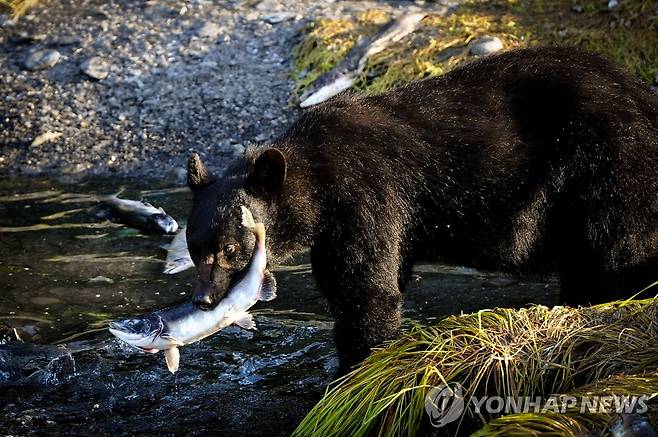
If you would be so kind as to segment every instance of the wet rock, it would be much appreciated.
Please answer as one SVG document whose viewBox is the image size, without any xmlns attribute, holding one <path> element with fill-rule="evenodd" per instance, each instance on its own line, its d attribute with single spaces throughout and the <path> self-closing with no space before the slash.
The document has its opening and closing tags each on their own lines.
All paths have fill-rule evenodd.
<svg viewBox="0 0 658 437">
<path fill-rule="evenodd" d="M 112 279 L 104 276 L 95 276 L 97 277 L 90 278 L 88 282 L 90 283 L 101 284 L 112 284 L 115 282 Z"/>
<path fill-rule="evenodd" d="M 79 36 L 75 35 L 60 35 L 52 40 L 51 44 L 59 46 L 78 45 L 82 42 L 82 40 Z"/>
<path fill-rule="evenodd" d="M 36 305 L 42 306 L 46 306 L 61 303 L 61 300 L 57 298 L 53 297 L 43 296 L 35 296 L 30 298 L 30 302 Z"/>
<path fill-rule="evenodd" d="M 33 325 L 25 325 L 20 327 L 21 331 L 29 336 L 35 336 L 38 332 L 39 330 L 37 326 Z"/>
<path fill-rule="evenodd" d="M 57 50 L 51 49 L 41 50 L 31 53 L 26 59 L 24 64 L 26 68 L 33 71 L 38 70 L 46 69 L 56 65 L 60 58 L 60 54 Z"/>
<path fill-rule="evenodd" d="M 11 19 L 11 17 L 9 15 L 5 14 L 0 14 L 0 27 L 7 27 L 11 26 L 15 24 L 15 21 Z"/>
<path fill-rule="evenodd" d="M 502 41 L 498 38 L 494 36 L 484 36 L 486 37 L 481 37 L 474 40 L 469 43 L 469 52 L 471 55 L 475 55 L 479 56 L 494 53 L 504 48 Z"/>
<path fill-rule="evenodd" d="M 618 0 L 609 0 L 607 6 L 609 10 L 611 10 L 617 7 L 619 4 Z"/>
<path fill-rule="evenodd" d="M 609 430 L 611 435 L 623 437 L 629 437 L 633 436 L 640 437 L 656 437 L 656 431 L 647 419 L 639 414 L 632 414 L 622 413 L 616 421 L 610 426 Z"/>
<path fill-rule="evenodd" d="M 80 66 L 81 71 L 90 77 L 99 80 L 105 79 L 109 75 L 110 65 L 106 60 L 100 57 L 94 56 L 84 61 Z"/>
<path fill-rule="evenodd" d="M 462 55 L 465 49 L 465 46 L 459 46 L 457 47 L 450 47 L 443 50 L 437 54 L 437 62 L 443 62 L 455 56 Z"/>
<path fill-rule="evenodd" d="M 483 282 L 483 286 L 500 288 L 507 287 L 518 284 L 519 280 L 515 278 L 497 277 L 493 277 Z"/>
<path fill-rule="evenodd" d="M 291 19 L 295 17 L 295 14 L 290 12 L 278 12 L 274 13 L 268 14 L 263 17 L 265 21 L 271 24 L 277 24 Z"/>
<path fill-rule="evenodd" d="M 198 36 L 203 38 L 214 39 L 220 35 L 222 30 L 220 26 L 212 22 L 206 22 L 197 32 Z"/>
<path fill-rule="evenodd" d="M 17 31 L 9 36 L 10 41 L 16 44 L 27 44 L 42 41 L 46 38 L 44 34 L 37 34 L 25 31 Z"/>
<path fill-rule="evenodd" d="M 19 167 L 21 175 L 30 176 L 36 176 L 40 174 L 41 173 L 41 169 L 37 166 L 31 165 L 22 165 Z"/>
</svg>

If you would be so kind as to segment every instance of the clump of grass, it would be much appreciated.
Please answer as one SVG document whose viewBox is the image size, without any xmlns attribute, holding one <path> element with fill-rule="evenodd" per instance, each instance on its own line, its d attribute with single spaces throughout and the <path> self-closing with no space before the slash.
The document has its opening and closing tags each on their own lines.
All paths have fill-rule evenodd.
<svg viewBox="0 0 658 437">
<path fill-rule="evenodd" d="M 0 12 L 6 11 L 11 14 L 15 17 L 17 17 L 23 14 L 32 7 L 37 4 L 38 0 L 0 0 Z"/>
<path fill-rule="evenodd" d="M 376 351 L 352 372 L 331 385 L 323 398 L 310 412 L 295 431 L 295 435 L 384 435 L 416 434 L 423 418 L 425 396 L 430 388 L 457 381 L 463 388 L 466 405 L 472 407 L 468 401 L 473 395 L 524 396 L 541 396 L 572 391 L 577 387 L 606 376 L 623 372 L 636 373 L 658 369 L 658 345 L 655 341 L 658 331 L 658 297 L 654 299 L 622 301 L 592 307 L 580 308 L 534 306 L 521 310 L 504 309 L 484 310 L 473 314 L 449 317 L 430 327 L 416 327 L 399 339 Z M 459 425 L 469 427 L 481 420 L 470 408 L 466 408 Z"/>
<path fill-rule="evenodd" d="M 623 0 L 617 8 L 610 11 L 603 0 L 466 0 L 448 17 L 428 16 L 416 32 L 370 59 L 360 77 L 355 81 L 354 88 L 372 93 L 381 92 L 399 84 L 445 73 L 468 60 L 467 45 L 473 38 L 486 35 L 496 36 L 502 40 L 506 49 L 544 45 L 560 45 L 575 46 L 607 56 L 633 74 L 646 81 L 652 80 L 658 72 L 658 4 L 653 0 Z M 322 19 L 311 25 L 311 31 L 295 52 L 294 76 L 300 92 L 320 75 L 334 67 L 354 45 L 357 39 L 376 31 L 376 21 L 341 19 Z"/>
<path fill-rule="evenodd" d="M 583 402 L 579 399 L 613 395 L 618 396 L 648 396 L 647 403 L 648 410 L 643 414 L 649 418 L 651 423 L 655 423 L 658 415 L 658 407 L 655 402 L 658 391 L 658 373 L 635 375 L 616 375 L 582 387 L 567 395 L 578 400 L 573 403 L 562 402 L 561 405 L 568 405 L 562 412 L 533 412 L 512 414 L 496 418 L 471 435 L 471 437 L 496 437 L 500 436 L 521 437 L 532 435 L 555 435 L 564 436 L 605 435 L 610 428 L 619 419 L 619 415 L 613 411 L 608 412 L 596 410 L 587 410 L 583 413 L 581 409 Z"/>
</svg>

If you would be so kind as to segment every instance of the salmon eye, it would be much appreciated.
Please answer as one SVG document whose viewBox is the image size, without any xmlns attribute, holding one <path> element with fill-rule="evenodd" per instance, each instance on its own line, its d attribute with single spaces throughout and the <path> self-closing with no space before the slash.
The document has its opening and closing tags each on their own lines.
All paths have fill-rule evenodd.
<svg viewBox="0 0 658 437">
<path fill-rule="evenodd" d="M 224 254 L 228 256 L 232 255 L 236 252 L 237 248 L 235 244 L 228 244 L 224 246 L 222 250 Z"/>
</svg>

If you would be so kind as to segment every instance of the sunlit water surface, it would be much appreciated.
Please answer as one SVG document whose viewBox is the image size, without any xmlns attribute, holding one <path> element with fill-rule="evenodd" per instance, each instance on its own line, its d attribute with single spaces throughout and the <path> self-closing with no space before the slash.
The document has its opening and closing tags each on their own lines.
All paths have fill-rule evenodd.
<svg viewBox="0 0 658 437">
<path fill-rule="evenodd" d="M 271 302 L 259 303 L 253 308 L 258 330 L 251 332 L 234 326 L 200 342 L 181 349 L 181 368 L 174 376 L 168 371 L 162 354 L 145 354 L 121 343 L 105 329 L 109 320 L 149 312 L 189 297 L 194 270 L 172 275 L 161 274 L 170 236 L 150 235 L 94 218 L 94 196 L 123 191 L 121 197 L 147 200 L 165 210 L 184 224 L 191 195 L 186 189 L 161 182 L 107 179 L 75 184 L 29 179 L 11 179 L 0 182 L 0 430 L 4 434 L 29 435 L 79 433 L 199 434 L 229 432 L 241 435 L 288 435 L 323 392 L 336 371 L 337 361 L 332 342 L 332 322 L 324 298 L 315 287 L 307 255 L 274 269 L 278 284 L 278 298 Z M 480 272 L 465 268 L 426 264 L 417 267 L 405 299 L 405 327 L 413 322 L 430 323 L 445 315 L 498 306 L 521 306 L 529 302 L 554 303 L 557 287 L 553 280 L 523 279 Z"/>
</svg>

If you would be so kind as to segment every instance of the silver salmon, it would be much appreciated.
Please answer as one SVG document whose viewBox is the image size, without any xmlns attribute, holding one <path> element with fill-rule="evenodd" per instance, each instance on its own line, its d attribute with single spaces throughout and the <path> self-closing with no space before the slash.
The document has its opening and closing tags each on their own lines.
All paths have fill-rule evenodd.
<svg viewBox="0 0 658 437">
<path fill-rule="evenodd" d="M 304 108 L 318 104 L 351 87 L 356 79 L 363 71 L 369 58 L 385 49 L 393 43 L 398 41 L 416 30 L 420 22 L 426 15 L 425 13 L 412 13 L 401 16 L 387 24 L 376 34 L 371 37 L 363 39 L 356 44 L 336 67 L 318 78 L 300 98 L 300 107 Z"/>
<path fill-rule="evenodd" d="M 178 228 L 178 223 L 161 208 L 156 208 L 148 202 L 124 199 L 119 198 L 115 194 L 101 198 L 103 205 L 96 215 L 99 217 L 122 223 L 128 226 L 152 232 L 171 233 L 175 233 Z"/>
<path fill-rule="evenodd" d="M 168 274 L 175 274 L 188 269 L 194 266 L 192 259 L 187 247 L 186 232 L 185 227 L 181 227 L 177 234 L 174 237 L 171 243 L 167 249 L 167 255 L 164 268 L 163 273 Z"/>
<path fill-rule="evenodd" d="M 255 324 L 251 315 L 247 311 L 258 301 L 270 301 L 276 297 L 276 282 L 273 275 L 266 268 L 265 228 L 262 223 L 256 224 L 249 210 L 242 206 L 242 224 L 255 235 L 256 241 L 250 261 L 241 273 L 240 279 L 233 285 L 224 299 L 212 310 L 200 310 L 190 302 L 171 308 L 160 310 L 145 316 L 119 321 L 111 322 L 109 328 L 111 333 L 125 342 L 146 352 L 155 353 L 165 350 L 165 358 L 169 371 L 174 373 L 178 370 L 180 358 L 178 347 L 201 340 L 230 325 L 235 324 L 245 329 L 255 329 Z"/>
</svg>

